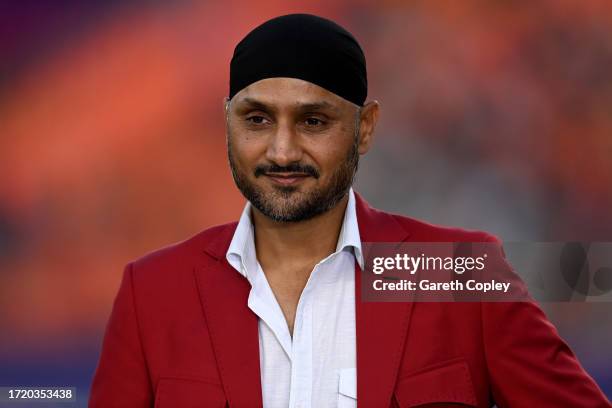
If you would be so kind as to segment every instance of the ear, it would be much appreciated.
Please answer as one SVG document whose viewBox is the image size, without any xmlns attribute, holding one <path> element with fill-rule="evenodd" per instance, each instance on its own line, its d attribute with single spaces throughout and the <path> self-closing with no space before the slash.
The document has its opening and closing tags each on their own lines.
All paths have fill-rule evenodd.
<svg viewBox="0 0 612 408">
<path fill-rule="evenodd" d="M 360 138 L 358 148 L 358 152 L 362 155 L 368 152 L 373 141 L 374 131 L 379 115 L 380 105 L 377 100 L 372 100 L 366 104 L 361 108 L 360 121 Z"/>
<path fill-rule="evenodd" d="M 223 105 L 224 115 L 227 116 L 229 110 L 230 104 L 230 98 L 226 96 L 226 97 L 223 98 Z"/>
</svg>

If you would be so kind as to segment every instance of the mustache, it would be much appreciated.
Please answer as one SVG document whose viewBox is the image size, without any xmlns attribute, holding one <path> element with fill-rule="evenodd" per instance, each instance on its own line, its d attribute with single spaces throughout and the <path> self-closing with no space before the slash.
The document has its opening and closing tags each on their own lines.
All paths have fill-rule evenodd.
<svg viewBox="0 0 612 408">
<path fill-rule="evenodd" d="M 258 165 L 255 169 L 254 173 L 255 177 L 259 177 L 268 173 L 303 173 L 318 179 L 320 175 L 317 169 L 312 166 L 297 163 L 293 163 L 287 166 L 280 166 L 275 164 L 267 165 Z"/>
</svg>

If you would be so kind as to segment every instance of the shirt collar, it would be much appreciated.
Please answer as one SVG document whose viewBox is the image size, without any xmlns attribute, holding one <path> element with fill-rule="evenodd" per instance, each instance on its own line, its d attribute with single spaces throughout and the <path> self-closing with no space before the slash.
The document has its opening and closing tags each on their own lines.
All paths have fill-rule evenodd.
<svg viewBox="0 0 612 408">
<path fill-rule="evenodd" d="M 254 230 L 251 217 L 251 203 L 247 202 L 243 210 L 226 255 L 227 262 L 251 282 L 257 267 L 257 263 L 254 239 Z M 353 251 L 356 259 L 362 271 L 364 264 L 357 218 L 356 211 L 356 203 L 354 191 L 350 188 L 348 201 L 344 216 L 342 225 L 336 248 L 336 253 L 345 250 Z"/>
<path fill-rule="evenodd" d="M 356 209 L 356 201 L 354 192 L 352 188 L 349 189 L 349 197 L 336 249 L 336 253 L 343 250 L 353 250 L 356 259 L 362 271 L 364 267 L 364 263 L 361 244 L 361 239 L 359 231 Z"/>
</svg>

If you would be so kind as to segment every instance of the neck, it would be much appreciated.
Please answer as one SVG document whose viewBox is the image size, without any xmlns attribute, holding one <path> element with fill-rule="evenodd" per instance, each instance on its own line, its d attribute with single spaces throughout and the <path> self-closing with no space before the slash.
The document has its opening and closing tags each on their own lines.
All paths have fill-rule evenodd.
<svg viewBox="0 0 612 408">
<path fill-rule="evenodd" d="M 252 206 L 252 211 L 257 258 L 263 266 L 271 262 L 277 263 L 289 260 L 308 263 L 313 261 L 317 262 L 335 251 L 344 216 L 348 201 L 348 194 L 340 200 L 336 206 L 324 213 L 305 221 L 295 222 L 280 222 L 272 220 Z"/>
</svg>

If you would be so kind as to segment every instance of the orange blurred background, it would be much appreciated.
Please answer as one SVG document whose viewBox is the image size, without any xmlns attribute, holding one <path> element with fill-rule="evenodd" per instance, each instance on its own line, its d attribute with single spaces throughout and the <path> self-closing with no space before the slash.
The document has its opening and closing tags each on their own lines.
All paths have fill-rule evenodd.
<svg viewBox="0 0 612 408">
<path fill-rule="evenodd" d="M 544 0 L 532 2 L 476 1 L 309 1 L 186 1 L 170 2 L 64 1 L 54 2 L 4 2 L 0 7 L 0 385 L 78 385 L 79 405 L 84 407 L 103 332 L 125 263 L 159 247 L 186 238 L 209 226 L 237 219 L 245 202 L 232 182 L 226 159 L 222 98 L 228 94 L 229 63 L 234 45 L 252 28 L 271 17 L 292 12 L 308 12 L 332 18 L 354 33 L 364 48 L 368 64 L 369 99 L 378 99 L 383 107 L 375 148 L 361 163 L 356 188 L 375 206 L 432 222 L 490 231 L 507 241 L 612 240 L 612 3 L 604 0 Z M 612 393 L 612 328 L 609 304 L 543 304 L 550 318 L 609 397 Z"/>
</svg>

